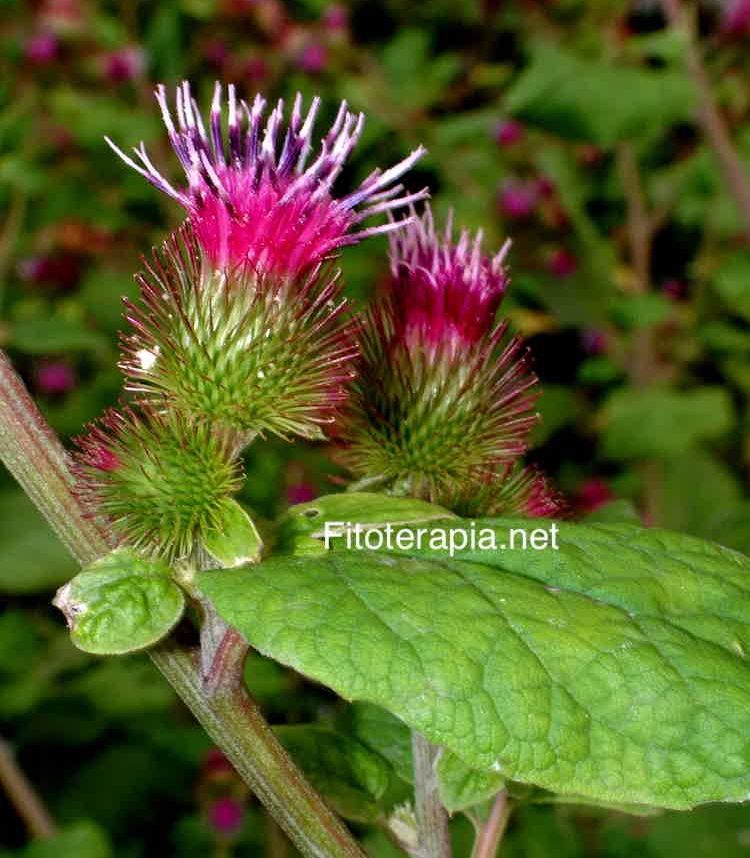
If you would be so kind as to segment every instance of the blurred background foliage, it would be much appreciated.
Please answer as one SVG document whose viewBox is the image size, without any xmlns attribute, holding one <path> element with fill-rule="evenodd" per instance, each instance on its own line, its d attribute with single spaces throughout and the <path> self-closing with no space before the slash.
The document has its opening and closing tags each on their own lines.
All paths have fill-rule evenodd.
<svg viewBox="0 0 750 858">
<path fill-rule="evenodd" d="M 512 235 L 513 286 L 503 306 L 530 343 L 545 392 L 531 457 L 555 479 L 576 515 L 635 517 L 750 551 L 750 503 L 746 493 L 750 459 L 750 230 L 697 119 L 702 97 L 684 63 L 692 40 L 667 22 L 659 0 L 369 0 L 333 5 L 326 0 L 0 1 L 0 338 L 56 430 L 67 439 L 117 397 L 121 379 L 116 366 L 122 295 L 133 295 L 139 257 L 179 222 L 180 211 L 115 158 L 101 139 L 107 133 L 125 148 L 145 139 L 158 164 L 175 166 L 151 94 L 154 83 L 192 79 L 206 100 L 214 80 L 237 81 L 246 93 L 323 95 L 326 122 L 342 97 L 369 116 L 364 136 L 339 184 L 347 188 L 377 165 L 387 166 L 422 141 L 431 152 L 407 181 L 415 189 L 429 183 L 440 216 L 453 209 L 457 224 L 483 229 L 488 250 Z M 73 573 L 73 563 L 6 474 L 0 476 L 0 729 L 50 810 L 58 832 L 52 840 L 32 842 L 5 796 L 0 795 L 0 856 L 75 858 L 286 854 L 278 833 L 144 657 L 98 661 L 74 650 L 48 601 L 55 587 Z M 603 809 L 529 803 L 516 815 L 503 847 L 503 856 L 728 857 L 750 854 L 750 809 L 723 806 L 638 818 Z M 738 155 L 750 172 L 750 2 L 706 0 L 695 11 L 695 40 Z M 331 489 L 338 475 L 324 448 L 268 441 L 248 454 L 245 502 L 263 517 Z M 274 723 L 335 725 L 355 742 L 357 717 L 325 691 L 258 657 L 249 659 L 247 681 Z M 353 756 L 342 796 L 374 856 L 391 856 L 395 851 L 373 826 L 367 788 L 373 776 Z M 365 300 L 387 271 L 385 240 L 348 250 L 342 262 L 351 297 Z M 467 855 L 469 823 L 458 815 L 454 834 Z M 304 737 L 291 731 L 291 747 L 304 755 Z M 321 756 L 318 779 L 330 775 Z"/>
</svg>

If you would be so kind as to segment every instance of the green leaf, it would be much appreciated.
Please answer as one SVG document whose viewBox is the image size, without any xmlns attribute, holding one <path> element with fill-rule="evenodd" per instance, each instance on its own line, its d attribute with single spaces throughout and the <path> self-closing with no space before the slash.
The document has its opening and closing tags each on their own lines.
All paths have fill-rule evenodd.
<svg viewBox="0 0 750 858">
<path fill-rule="evenodd" d="M 348 819 L 364 822 L 375 821 L 383 812 L 378 802 L 389 785 L 389 768 L 386 762 L 360 742 L 346 735 L 318 725 L 277 726 L 274 731 L 281 742 L 300 766 L 315 788 L 320 791 L 338 813 Z"/>
<path fill-rule="evenodd" d="M 609 148 L 620 141 L 662 128 L 689 115 L 693 99 L 692 87 L 683 74 L 669 71 L 657 71 L 631 67 L 616 67 L 599 61 L 586 59 L 547 43 L 537 43 L 533 49 L 532 62 L 508 93 L 506 99 L 506 108 L 528 123 L 567 138 L 590 141 Z"/>
<path fill-rule="evenodd" d="M 80 323 L 57 316 L 56 317 L 21 320 L 14 322 L 10 331 L 10 342 L 12 346 L 22 352 L 33 355 L 45 355 L 70 351 L 99 351 L 107 347 L 107 339 L 100 334 Z"/>
<path fill-rule="evenodd" d="M 750 320 L 750 253 L 745 252 L 735 254 L 726 258 L 719 270 L 714 274 L 713 286 L 730 310 L 746 320 Z"/>
<path fill-rule="evenodd" d="M 144 649 L 158 642 L 172 630 L 182 616 L 185 600 L 181 589 L 171 580 L 171 568 L 162 561 L 144 559 L 130 549 L 120 548 L 89 565 L 58 592 L 53 603 L 63 612 L 70 628 L 72 641 L 79 648 L 92 654 L 105 655 L 122 654 Z"/>
<path fill-rule="evenodd" d="M 457 756 L 446 750 L 441 756 L 437 766 L 440 796 L 443 804 L 450 813 L 467 809 L 491 798 L 505 786 L 504 776 L 496 772 L 481 772 L 469 767 Z"/>
<path fill-rule="evenodd" d="M 547 533 L 556 533 L 558 550 L 535 551 L 519 548 L 518 528 L 529 528 L 529 521 L 446 523 L 449 532 L 491 528 L 498 550 L 462 550 L 451 560 L 438 548 L 415 557 L 333 550 L 319 557 L 275 557 L 257 566 L 251 576 L 240 570 L 202 573 L 198 584 L 226 621 L 236 626 L 259 651 L 336 690 L 343 698 L 375 702 L 462 758 L 471 767 L 558 792 L 603 801 L 681 808 L 712 800 L 743 800 L 750 792 L 750 678 L 744 655 L 750 650 L 750 559 L 724 548 L 689 537 L 627 525 L 546 525 Z"/>
<path fill-rule="evenodd" d="M 728 392 L 720 387 L 703 387 L 685 391 L 677 391 L 661 387 L 641 388 L 620 388 L 607 399 L 604 410 L 605 425 L 602 444 L 605 455 L 618 461 L 632 458 L 663 457 L 684 453 L 700 441 L 720 437 L 731 429 L 733 422 L 733 408 Z"/>
<path fill-rule="evenodd" d="M 324 549 L 322 542 L 326 536 L 341 532 L 342 527 L 349 523 L 362 525 L 363 529 L 379 528 L 388 523 L 395 524 L 421 523 L 451 518 L 455 518 L 455 514 L 444 508 L 418 499 L 391 497 L 380 494 L 364 492 L 353 492 L 323 496 L 313 501 L 293 506 L 279 522 L 277 538 L 279 550 L 292 550 L 300 554 L 304 549 L 316 554 Z M 330 523 L 326 529 L 325 522 Z"/>
<path fill-rule="evenodd" d="M 262 553 L 263 543 L 254 522 L 243 508 L 234 499 L 228 499 L 223 502 L 220 528 L 210 533 L 204 540 L 204 549 L 224 568 L 230 568 L 248 563 L 257 563 Z"/>
<path fill-rule="evenodd" d="M 413 783 L 413 765 L 411 732 L 408 726 L 386 709 L 369 703 L 357 702 L 352 705 L 350 713 L 352 732 L 359 740 L 386 759 L 400 778 L 407 783 Z"/>
</svg>

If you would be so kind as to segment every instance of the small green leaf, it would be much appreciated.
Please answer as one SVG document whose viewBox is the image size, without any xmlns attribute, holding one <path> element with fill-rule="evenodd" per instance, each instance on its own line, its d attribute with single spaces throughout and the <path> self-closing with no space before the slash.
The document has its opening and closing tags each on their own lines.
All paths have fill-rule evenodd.
<svg viewBox="0 0 750 858">
<path fill-rule="evenodd" d="M 367 529 L 374 529 L 389 524 L 401 524 L 422 523 L 457 517 L 445 508 L 421 500 L 364 492 L 352 492 L 323 496 L 313 501 L 293 506 L 279 522 L 278 539 L 278 550 L 285 551 L 319 553 L 325 550 L 323 543 L 325 537 L 341 533 L 346 524 L 358 524 Z"/>
<path fill-rule="evenodd" d="M 389 768 L 386 761 L 355 739 L 327 728 L 316 725 L 277 726 L 274 731 L 281 742 L 298 763 L 311 782 L 341 815 L 350 820 L 369 822 L 378 818 L 383 813 L 378 801 L 384 795 L 389 783 Z"/>
<path fill-rule="evenodd" d="M 230 568 L 250 563 L 256 563 L 260 558 L 263 547 L 262 540 L 253 521 L 244 509 L 234 499 L 225 499 L 222 504 L 222 511 L 216 515 L 221 519 L 221 526 L 210 533 L 203 540 L 206 551 L 224 568 Z"/>
<path fill-rule="evenodd" d="M 447 522 L 427 532 L 490 530 L 498 550 L 465 549 L 450 560 L 442 550 L 411 552 L 420 556 L 334 550 L 317 557 L 274 557 L 254 568 L 252 576 L 240 570 L 201 573 L 198 584 L 225 620 L 236 626 L 258 650 L 329 686 L 349 700 L 365 700 L 384 707 L 474 768 L 554 791 L 598 801 L 682 808 L 713 800 L 743 801 L 750 792 L 750 675 L 745 657 L 750 648 L 750 558 L 695 538 L 628 525 L 556 525 L 558 550 L 526 550 L 510 547 L 513 534 L 528 532 L 529 521 Z"/>
<path fill-rule="evenodd" d="M 96 824 L 86 821 L 82 821 L 72 824 L 49 839 L 33 842 L 19 853 L 14 853 L 20 858 L 110 858 L 113 854 L 105 832 Z"/>
<path fill-rule="evenodd" d="M 72 641 L 80 649 L 93 654 L 104 655 L 122 654 L 144 649 L 158 642 L 172 630 L 182 616 L 185 603 L 183 592 L 172 580 L 170 567 L 161 560 L 145 560 L 130 549 L 121 548 L 92 563 L 59 590 L 53 602 L 64 614 L 70 628 Z"/>
<path fill-rule="evenodd" d="M 746 320 L 750 320 L 750 253 L 743 252 L 728 257 L 714 276 L 713 284 L 715 289 L 727 305 L 730 311 L 734 312 Z"/>
<path fill-rule="evenodd" d="M 455 754 L 447 751 L 441 755 L 437 767 L 440 795 L 443 804 L 450 813 L 464 810 L 491 798 L 505 786 L 505 780 L 503 775 L 493 771 L 479 771 L 468 766 Z"/>
</svg>

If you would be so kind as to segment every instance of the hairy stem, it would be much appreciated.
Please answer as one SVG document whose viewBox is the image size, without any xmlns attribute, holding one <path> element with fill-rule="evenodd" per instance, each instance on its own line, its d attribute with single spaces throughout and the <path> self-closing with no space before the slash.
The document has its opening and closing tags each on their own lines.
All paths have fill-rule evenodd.
<svg viewBox="0 0 750 858">
<path fill-rule="evenodd" d="M 55 823 L 43 802 L 21 768 L 16 761 L 11 748 L 7 742 L 0 737 L 0 784 L 19 816 L 24 822 L 32 838 L 41 839 L 46 839 L 55 835 L 57 829 Z"/>
<path fill-rule="evenodd" d="M 224 668 L 207 684 L 202 675 L 199 652 L 170 641 L 150 651 L 151 658 L 198 720 L 279 823 L 299 851 L 308 858 L 363 858 L 363 853 L 344 826 L 311 787 L 276 738 L 242 685 L 241 661 L 244 657 L 245 644 L 236 632 L 234 637 L 226 637 L 216 654 Z M 85 515 L 73 491 L 73 479 L 68 467 L 68 458 L 58 439 L 46 424 L 5 354 L 0 351 L 0 457 L 78 561 L 86 564 L 110 551 L 110 541 L 103 526 Z"/>
<path fill-rule="evenodd" d="M 417 731 L 412 731 L 412 747 L 414 763 L 415 791 L 415 806 L 419 843 L 419 854 L 425 858 L 453 858 L 448 823 L 448 815 L 440 799 L 436 766 L 439 750 Z"/>
<path fill-rule="evenodd" d="M 506 790 L 502 790 L 496 797 L 486 822 L 480 831 L 471 858 L 495 858 L 505 832 L 510 815 L 510 807 Z"/>
<path fill-rule="evenodd" d="M 670 24 L 676 31 L 682 34 L 685 41 L 685 60 L 686 70 L 694 85 L 698 96 L 698 120 L 705 138 L 714 153 L 726 184 L 727 190 L 734 199 L 744 225 L 743 230 L 746 240 L 750 242 L 750 177 L 737 150 L 713 92 L 710 80 L 704 65 L 701 51 L 696 39 L 694 29 L 682 0 L 662 0 L 663 7 Z"/>
</svg>

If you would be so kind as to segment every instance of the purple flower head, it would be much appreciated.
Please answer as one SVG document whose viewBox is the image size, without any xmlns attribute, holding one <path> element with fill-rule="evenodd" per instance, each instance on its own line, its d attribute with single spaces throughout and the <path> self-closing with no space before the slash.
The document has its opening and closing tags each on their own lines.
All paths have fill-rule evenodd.
<svg viewBox="0 0 750 858">
<path fill-rule="evenodd" d="M 75 373 L 68 363 L 61 361 L 54 361 L 43 364 L 37 368 L 35 375 L 36 386 L 42 392 L 48 395 L 61 395 L 68 392 L 74 388 L 76 384 Z"/>
<path fill-rule="evenodd" d="M 664 294 L 671 299 L 676 301 L 684 299 L 687 295 L 688 291 L 688 286 L 684 281 L 677 278 L 670 278 L 662 283 L 661 289 Z"/>
<path fill-rule="evenodd" d="M 518 220 L 528 218 L 535 210 L 538 200 L 538 194 L 535 185 L 515 180 L 509 180 L 500 189 L 498 200 L 498 205 L 501 212 L 505 217 Z"/>
<path fill-rule="evenodd" d="M 581 337 L 582 345 L 585 351 L 592 355 L 600 355 L 606 352 L 607 348 L 607 336 L 605 332 L 599 329 L 592 328 L 583 331 Z"/>
<path fill-rule="evenodd" d="M 564 248 L 557 248 L 550 256 L 547 262 L 547 266 L 550 273 L 555 277 L 561 279 L 566 279 L 574 275 L 578 269 L 578 262 L 576 257 L 571 252 Z"/>
<path fill-rule="evenodd" d="M 320 74 L 325 68 L 328 62 L 328 53 L 324 45 L 317 42 L 312 42 L 304 47 L 298 59 L 297 63 L 300 69 L 308 74 L 313 75 Z"/>
<path fill-rule="evenodd" d="M 525 133 L 524 127 L 520 122 L 511 119 L 499 122 L 496 128 L 495 135 L 495 139 L 499 146 L 506 148 L 513 146 L 523 140 Z"/>
<path fill-rule="evenodd" d="M 301 96 L 296 96 L 287 128 L 279 145 L 284 106 L 281 100 L 265 119 L 266 101 L 258 94 L 250 105 L 237 97 L 233 84 L 228 87 L 225 135 L 223 128 L 222 86 L 216 83 L 208 127 L 204 123 L 187 81 L 176 90 L 176 125 L 163 86 L 159 86 L 156 95 L 171 142 L 189 182 L 186 188 L 176 189 L 153 165 L 142 142 L 132 159 L 108 139 L 108 143 L 125 162 L 185 208 L 200 243 L 212 264 L 220 268 L 246 263 L 260 272 L 294 276 L 312 267 L 345 245 L 356 243 L 369 234 L 393 231 L 403 225 L 393 220 L 378 226 L 352 231 L 357 224 L 372 215 L 399 209 L 428 195 L 426 190 L 407 195 L 396 181 L 425 153 L 422 146 L 387 171 L 374 170 L 354 192 L 337 199 L 332 194 L 333 185 L 361 134 L 365 115 L 351 113 L 343 101 L 333 125 L 323 139 L 318 156 L 308 165 L 315 119 L 321 102 L 316 97 L 303 117 Z"/>
<path fill-rule="evenodd" d="M 729 35 L 739 37 L 747 36 L 750 32 L 750 0 L 731 0 L 724 7 L 722 26 L 722 30 Z"/>
<path fill-rule="evenodd" d="M 492 330 L 497 310 L 507 287 L 508 280 L 503 263 L 510 245 L 507 241 L 500 252 L 491 257 L 484 255 L 481 248 L 482 236 L 481 230 L 473 239 L 465 229 L 455 244 L 452 239 L 452 220 L 450 216 L 443 235 L 436 233 L 431 209 L 427 207 L 422 218 L 414 218 L 404 230 L 391 236 L 391 261 L 392 281 L 390 295 L 393 305 L 393 315 L 400 337 L 407 342 L 418 342 L 432 349 L 451 347 L 458 351 L 468 345 L 473 345 Z"/>
<path fill-rule="evenodd" d="M 25 46 L 24 52 L 27 60 L 36 65 L 46 65 L 52 62 L 57 58 L 59 51 L 59 43 L 57 38 L 54 34 L 47 32 L 42 32 L 30 37 Z"/>
<path fill-rule="evenodd" d="M 130 46 L 110 53 L 104 58 L 104 73 L 111 82 L 116 84 L 129 82 L 143 75 L 146 63 L 145 54 L 139 46 Z"/>
<path fill-rule="evenodd" d="M 345 5 L 341 4 L 333 4 L 326 8 L 322 17 L 322 22 L 327 29 L 332 32 L 339 32 L 347 30 L 349 23 L 349 14 Z"/>
<path fill-rule="evenodd" d="M 213 829 L 219 834 L 223 836 L 229 837 L 237 834 L 242 825 L 244 814 L 244 809 L 241 803 L 234 799 L 229 797 L 219 799 L 212 804 L 209 809 L 209 821 Z"/>
</svg>

